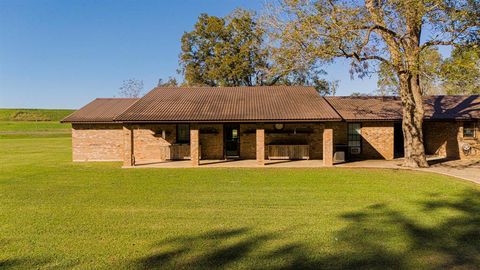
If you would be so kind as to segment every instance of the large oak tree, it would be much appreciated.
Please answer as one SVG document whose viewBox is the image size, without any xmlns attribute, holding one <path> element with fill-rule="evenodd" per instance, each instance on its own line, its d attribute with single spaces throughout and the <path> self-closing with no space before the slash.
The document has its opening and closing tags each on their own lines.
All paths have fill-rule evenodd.
<svg viewBox="0 0 480 270">
<path fill-rule="evenodd" d="M 331 61 L 339 57 L 352 59 L 352 70 L 361 74 L 369 73 L 376 64 L 381 63 L 391 68 L 398 79 L 403 110 L 403 131 L 405 143 L 405 158 L 404 165 L 410 167 L 427 167 L 422 132 L 424 113 L 420 80 L 420 67 L 422 51 L 434 46 L 460 44 L 468 42 L 476 42 L 479 29 L 478 13 L 479 5 L 478 0 L 366 0 L 362 1 L 336 0 L 283 0 L 270 4 L 265 21 L 272 38 L 272 50 L 277 57 L 279 64 L 283 64 L 288 68 L 297 68 L 302 65 L 309 65 L 314 61 Z"/>
<path fill-rule="evenodd" d="M 181 41 L 182 45 L 180 57 L 180 70 L 184 77 L 184 85 L 189 86 L 243 86 L 266 85 L 305 85 L 314 86 L 320 94 L 334 94 L 338 82 L 329 82 L 321 77 L 326 73 L 315 65 L 305 66 L 297 69 L 281 70 L 277 69 L 272 64 L 270 52 L 266 47 L 264 27 L 258 24 L 255 14 L 245 10 L 239 9 L 225 17 L 212 16 L 205 14 L 200 15 L 192 31 L 184 33 Z"/>
<path fill-rule="evenodd" d="M 267 66 L 267 60 L 265 52 L 262 47 L 264 33 L 262 28 L 258 27 L 252 13 L 244 10 L 237 10 L 227 17 L 212 16 L 205 14 L 200 15 L 194 27 L 193 31 L 184 33 L 181 40 L 180 69 L 184 76 L 185 83 L 190 86 L 250 86 L 262 83 L 265 79 L 265 70 Z"/>
</svg>

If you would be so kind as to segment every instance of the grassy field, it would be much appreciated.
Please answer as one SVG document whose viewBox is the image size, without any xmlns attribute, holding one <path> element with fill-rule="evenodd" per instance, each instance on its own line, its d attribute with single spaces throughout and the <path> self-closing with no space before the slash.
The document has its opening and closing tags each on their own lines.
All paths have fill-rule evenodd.
<svg viewBox="0 0 480 270">
<path fill-rule="evenodd" d="M 73 112 L 75 110 L 63 109 L 0 109 L 0 121 L 57 121 L 57 122 Z"/>
<path fill-rule="evenodd" d="M 91 269 L 137 269 L 154 268 L 177 269 L 346 269 L 478 269 L 480 265 L 480 189 L 476 185 L 444 176 L 417 172 L 369 169 L 121 169 L 121 163 L 71 163 L 70 138 L 44 138 L 0 138 L 0 268 Z"/>
<path fill-rule="evenodd" d="M 69 114 L 73 112 L 73 110 L 59 110 L 37 109 L 0 109 L 0 139 L 5 138 L 26 138 L 49 137 L 70 137 L 70 124 L 61 124 L 59 121 Z"/>
</svg>

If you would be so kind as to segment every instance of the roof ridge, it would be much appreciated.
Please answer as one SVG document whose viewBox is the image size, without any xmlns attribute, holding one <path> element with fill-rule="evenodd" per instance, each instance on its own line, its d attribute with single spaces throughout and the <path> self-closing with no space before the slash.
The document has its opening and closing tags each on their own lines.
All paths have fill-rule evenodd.
<svg viewBox="0 0 480 270">
<path fill-rule="evenodd" d="M 131 104 L 121 112 L 114 116 L 112 120 L 114 122 L 116 122 L 118 117 L 122 115 L 123 114 L 135 104 L 140 100 L 140 98 L 138 99 L 134 102 Z"/>
<path fill-rule="evenodd" d="M 95 100 L 137 100 L 141 98 L 134 98 L 122 97 L 118 98 L 114 97 L 112 98 L 95 98 Z"/>
</svg>

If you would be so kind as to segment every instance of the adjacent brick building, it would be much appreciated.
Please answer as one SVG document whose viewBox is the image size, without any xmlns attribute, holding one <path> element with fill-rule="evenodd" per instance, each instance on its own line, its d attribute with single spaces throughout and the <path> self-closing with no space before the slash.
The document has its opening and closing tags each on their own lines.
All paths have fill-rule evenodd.
<svg viewBox="0 0 480 270">
<path fill-rule="evenodd" d="M 202 159 L 256 159 L 259 164 L 264 164 L 266 159 L 323 159 L 325 165 L 333 165 L 335 153 L 344 152 L 347 159 L 392 159 L 401 156 L 403 151 L 402 112 L 400 100 L 396 97 L 320 97 L 312 87 L 240 87 L 156 88 L 141 99 L 96 99 L 62 121 L 72 124 L 72 153 L 74 161 L 123 161 L 125 166 L 130 166 L 177 159 L 191 159 L 194 166 Z M 425 98 L 424 142 L 427 154 L 451 158 L 480 159 L 480 143 L 477 138 L 478 124 L 480 117 L 480 98 L 476 96 L 434 96 Z"/>
</svg>

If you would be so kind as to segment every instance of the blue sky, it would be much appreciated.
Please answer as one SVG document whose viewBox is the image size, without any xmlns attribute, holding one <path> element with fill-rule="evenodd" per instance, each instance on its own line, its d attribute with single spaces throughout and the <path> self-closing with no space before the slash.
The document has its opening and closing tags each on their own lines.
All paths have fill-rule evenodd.
<svg viewBox="0 0 480 270">
<path fill-rule="evenodd" d="M 220 0 L 142 1 L 104 0 L 100 1 L 0 0 L 0 108 L 78 108 L 97 97 L 112 97 L 118 94 L 118 89 L 124 79 L 132 78 L 144 80 L 145 92 L 154 87 L 160 77 L 177 76 L 178 56 L 180 49 L 180 39 L 185 30 L 190 32 L 200 12 L 223 17 L 238 7 L 254 10 L 261 10 L 264 1 L 244 0 Z M 376 89 L 376 78 L 350 80 L 348 61 L 339 61 L 327 68 L 327 79 L 340 80 L 338 95 L 348 95 L 353 92 L 361 92 L 370 93 Z"/>
</svg>

